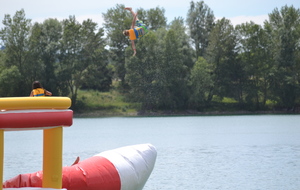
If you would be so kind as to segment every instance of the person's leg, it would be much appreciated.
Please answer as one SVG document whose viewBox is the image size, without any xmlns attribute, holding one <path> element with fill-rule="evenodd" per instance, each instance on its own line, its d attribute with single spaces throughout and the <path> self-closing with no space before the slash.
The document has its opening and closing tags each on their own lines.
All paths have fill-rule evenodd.
<svg viewBox="0 0 300 190">
<path fill-rule="evenodd" d="M 133 17 L 135 17 L 136 13 L 133 11 L 131 7 L 126 7 L 125 9 L 130 11 Z M 139 20 L 137 16 L 136 15 L 136 20 Z"/>
<path fill-rule="evenodd" d="M 132 16 L 135 16 L 135 14 L 131 7 L 126 7 L 125 10 L 129 10 L 132 14 Z"/>
</svg>

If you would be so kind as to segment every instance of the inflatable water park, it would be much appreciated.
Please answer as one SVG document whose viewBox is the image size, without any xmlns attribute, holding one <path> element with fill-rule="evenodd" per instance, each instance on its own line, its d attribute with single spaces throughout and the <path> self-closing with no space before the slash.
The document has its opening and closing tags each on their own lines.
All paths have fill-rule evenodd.
<svg viewBox="0 0 300 190">
<path fill-rule="evenodd" d="M 63 127 L 70 127 L 73 123 L 73 112 L 70 108 L 71 104 L 71 99 L 67 97 L 43 97 L 39 98 L 27 97 L 13 97 L 11 98 L 0 98 L 0 176 L 1 180 L 0 189 L 9 190 L 19 189 L 30 190 L 51 190 L 55 189 L 72 190 L 142 190 L 153 170 L 157 155 L 157 151 L 153 145 L 148 143 L 122 147 L 105 151 L 86 159 L 82 161 L 77 160 L 70 166 L 62 167 L 63 157 L 63 153 L 62 149 L 63 141 Z M 33 173 L 20 174 L 3 182 L 4 164 L 4 135 L 6 131 L 18 131 L 20 130 L 43 130 L 43 160 L 42 171 L 38 171 Z"/>
</svg>

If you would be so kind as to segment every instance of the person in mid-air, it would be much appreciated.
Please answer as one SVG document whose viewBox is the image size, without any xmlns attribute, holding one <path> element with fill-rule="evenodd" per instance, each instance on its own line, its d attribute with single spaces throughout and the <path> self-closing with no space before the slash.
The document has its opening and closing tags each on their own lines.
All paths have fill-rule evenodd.
<svg viewBox="0 0 300 190">
<path fill-rule="evenodd" d="M 147 26 L 142 22 L 144 21 L 139 20 L 137 16 L 137 13 L 134 12 L 131 7 L 126 7 L 125 9 L 130 11 L 132 13 L 133 19 L 131 27 L 132 28 L 128 30 L 124 30 L 123 33 L 126 37 L 127 35 L 131 41 L 131 45 L 134 52 L 133 56 L 137 55 L 136 54 L 136 49 L 134 40 L 138 39 L 145 35 L 148 31 Z"/>
<path fill-rule="evenodd" d="M 38 97 L 51 96 L 52 94 L 52 93 L 43 88 L 40 82 L 38 81 L 34 81 L 32 85 L 32 90 L 30 94 L 30 97 Z"/>
</svg>

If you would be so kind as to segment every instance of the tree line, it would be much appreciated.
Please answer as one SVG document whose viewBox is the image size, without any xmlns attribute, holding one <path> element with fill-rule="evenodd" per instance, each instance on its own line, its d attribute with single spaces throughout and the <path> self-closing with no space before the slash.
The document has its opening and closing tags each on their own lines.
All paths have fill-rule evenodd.
<svg viewBox="0 0 300 190">
<path fill-rule="evenodd" d="M 272 102 L 275 107 L 294 109 L 299 104 L 300 42 L 300 10 L 292 6 L 284 6 L 279 9 L 275 8 L 269 15 L 263 26 L 250 22 L 244 23 L 234 27 L 227 18 L 216 20 L 213 11 L 202 1 L 197 2 L 191 1 L 186 19 L 178 17 L 167 24 L 164 8 L 157 7 L 147 10 L 140 8 L 137 11 L 140 19 L 147 25 L 150 32 L 136 43 L 137 55 L 133 57 L 129 41 L 121 32 L 131 26 L 132 16 L 128 11 L 124 10 L 125 6 L 119 4 L 103 13 L 104 23 L 102 28 L 89 19 L 79 23 L 73 15 L 61 22 L 55 19 L 48 19 L 41 23 L 31 24 L 31 20 L 26 18 L 24 10 L 17 11 L 13 17 L 6 15 L 3 21 L 4 26 L 0 32 L 2 47 L 0 53 L 0 96 L 23 96 L 28 95 L 31 89 L 31 83 L 35 80 L 40 80 L 42 84 L 55 94 L 59 95 L 70 96 L 76 105 L 78 89 L 94 89 L 102 91 L 109 90 L 113 80 L 118 80 L 122 84 L 119 90 L 126 94 L 127 100 L 141 103 L 143 110 L 160 109 L 195 109 L 199 110 L 208 109 L 214 104 L 215 100 L 221 100 L 226 97 L 235 100 L 240 109 L 257 110 L 266 109 L 267 102 Z"/>
</svg>

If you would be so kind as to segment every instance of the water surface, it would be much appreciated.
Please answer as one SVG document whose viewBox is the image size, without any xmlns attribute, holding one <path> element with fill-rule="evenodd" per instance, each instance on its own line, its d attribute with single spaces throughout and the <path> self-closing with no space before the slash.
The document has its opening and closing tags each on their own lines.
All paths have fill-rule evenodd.
<svg viewBox="0 0 300 190">
<path fill-rule="evenodd" d="M 98 118 L 75 118 L 73 126 L 64 129 L 63 165 L 71 165 L 76 157 L 80 156 L 82 160 L 106 150 L 134 144 L 151 143 L 157 148 L 158 155 L 155 167 L 144 189 L 149 190 L 211 190 L 216 189 L 227 190 L 239 189 L 256 190 L 300 190 L 300 117 L 296 115 L 253 115 L 251 116 L 206 116 L 184 117 L 144 117 Z M 42 131 L 21 131 L 17 132 L 5 132 L 5 153 L 4 180 L 8 179 L 20 173 L 29 173 L 41 170 L 42 166 Z"/>
</svg>

